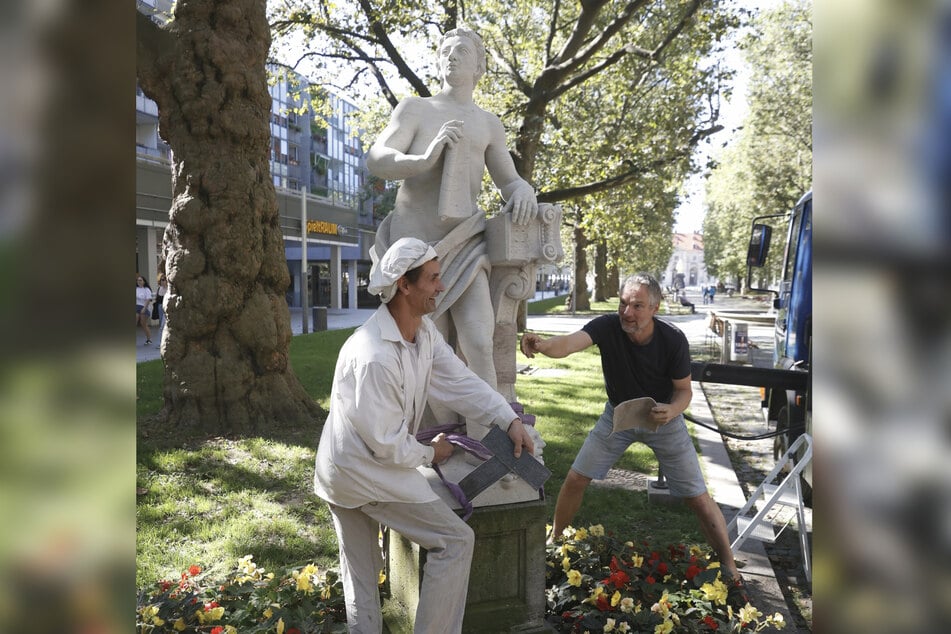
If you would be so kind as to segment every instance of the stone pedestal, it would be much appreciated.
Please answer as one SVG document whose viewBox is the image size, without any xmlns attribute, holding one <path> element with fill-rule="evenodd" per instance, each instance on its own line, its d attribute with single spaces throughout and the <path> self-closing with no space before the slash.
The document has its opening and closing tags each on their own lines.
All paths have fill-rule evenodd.
<svg viewBox="0 0 951 634">
<path fill-rule="evenodd" d="M 536 267 L 540 264 L 553 264 L 561 261 L 564 255 L 560 237 L 562 211 L 560 206 L 547 203 L 540 203 L 538 216 L 530 223 L 525 225 L 516 225 L 509 214 L 498 215 L 486 220 L 485 237 L 488 254 L 492 267 L 489 283 L 496 321 L 494 332 L 494 361 L 497 379 L 498 391 L 511 402 L 517 401 L 515 393 L 517 336 L 516 329 L 516 319 L 519 303 L 534 296 L 535 288 Z"/>
<path fill-rule="evenodd" d="M 477 508 L 468 522 L 475 532 L 476 539 L 470 578 L 466 610 L 462 631 L 471 634 L 533 633 L 552 632 L 544 622 L 545 602 L 545 540 L 546 504 L 540 499 L 532 502 Z M 426 551 L 397 533 L 390 531 L 387 554 L 387 583 L 389 595 L 384 604 L 384 620 L 391 634 L 412 634 Z"/>
</svg>

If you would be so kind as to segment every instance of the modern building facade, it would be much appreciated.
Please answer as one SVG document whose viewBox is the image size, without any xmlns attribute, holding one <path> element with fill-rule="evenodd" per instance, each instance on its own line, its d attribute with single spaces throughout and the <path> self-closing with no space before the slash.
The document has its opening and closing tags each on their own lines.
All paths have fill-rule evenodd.
<svg viewBox="0 0 951 634">
<path fill-rule="evenodd" d="M 370 264 L 368 252 L 374 238 L 373 201 L 368 195 L 368 173 L 358 131 L 351 126 L 350 117 L 358 108 L 339 95 L 325 95 L 331 114 L 327 117 L 314 113 L 307 80 L 289 71 L 272 67 L 270 132 L 272 137 L 270 167 L 277 195 L 287 263 L 293 281 L 286 295 L 290 306 L 301 307 L 302 287 L 307 284 L 307 304 L 337 308 L 352 308 L 377 305 L 378 300 L 366 293 Z M 168 147 L 158 133 L 158 107 L 136 87 L 136 159 L 137 163 L 136 270 L 154 285 L 161 263 L 161 246 L 171 204 L 171 166 Z M 138 10 L 161 22 L 168 19 L 173 2 L 158 0 L 137 0 Z M 302 250 L 301 227 L 306 227 L 306 251 Z M 301 276 L 302 262 L 306 262 L 306 276 Z"/>
</svg>

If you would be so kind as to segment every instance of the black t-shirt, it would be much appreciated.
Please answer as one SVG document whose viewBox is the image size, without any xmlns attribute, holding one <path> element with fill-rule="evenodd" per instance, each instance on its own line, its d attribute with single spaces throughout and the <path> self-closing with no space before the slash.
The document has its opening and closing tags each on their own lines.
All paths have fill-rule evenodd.
<svg viewBox="0 0 951 634">
<path fill-rule="evenodd" d="M 658 402 L 669 403 L 673 392 L 673 380 L 688 377 L 692 373 L 688 342 L 683 332 L 674 326 L 654 318 L 654 334 L 646 345 L 638 345 L 631 341 L 621 328 L 619 314 L 599 316 L 581 327 L 599 347 L 606 389 L 609 400 L 615 406 L 629 399 L 649 396 Z"/>
</svg>

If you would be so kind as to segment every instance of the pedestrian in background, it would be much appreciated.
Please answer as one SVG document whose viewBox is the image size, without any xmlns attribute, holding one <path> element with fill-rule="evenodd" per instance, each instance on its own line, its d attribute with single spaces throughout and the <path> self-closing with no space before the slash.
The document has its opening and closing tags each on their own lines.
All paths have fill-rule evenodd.
<svg viewBox="0 0 951 634">
<path fill-rule="evenodd" d="M 149 321 L 151 317 L 151 305 L 153 301 L 153 293 L 147 281 L 143 276 L 137 274 L 136 285 L 136 322 L 138 326 L 142 328 L 146 336 L 145 345 L 151 345 L 151 335 L 149 325 Z"/>
<path fill-rule="evenodd" d="M 164 298 L 168 290 L 168 285 L 166 276 L 164 272 L 159 273 L 156 294 L 155 309 L 156 307 L 157 315 L 153 312 L 153 318 L 157 318 L 159 321 L 159 329 L 163 330 L 165 323 Z"/>
</svg>

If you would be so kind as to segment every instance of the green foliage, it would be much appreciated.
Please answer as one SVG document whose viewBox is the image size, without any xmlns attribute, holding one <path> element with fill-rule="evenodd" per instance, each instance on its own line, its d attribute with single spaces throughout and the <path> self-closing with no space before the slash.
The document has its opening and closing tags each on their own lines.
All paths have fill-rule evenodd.
<svg viewBox="0 0 951 634">
<path fill-rule="evenodd" d="M 755 216 L 787 213 L 812 185 L 812 72 L 810 0 L 787 0 L 775 9 L 764 13 L 755 19 L 752 32 L 743 40 L 743 47 L 751 68 L 749 99 L 750 111 L 735 145 L 726 149 L 721 155 L 707 182 L 707 201 L 709 209 L 704 222 L 704 257 L 708 271 L 722 279 L 746 279 L 746 252 L 752 220 Z M 775 279 L 779 272 L 781 258 L 772 258 L 771 267 L 766 270 L 765 277 Z M 774 240 L 784 238 L 783 230 L 774 231 Z"/>
</svg>

